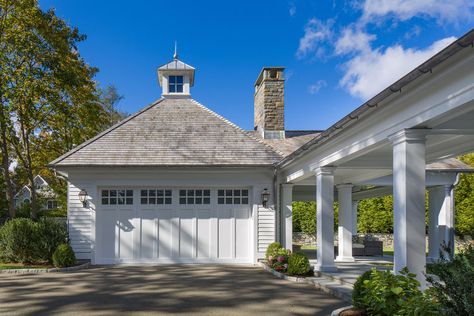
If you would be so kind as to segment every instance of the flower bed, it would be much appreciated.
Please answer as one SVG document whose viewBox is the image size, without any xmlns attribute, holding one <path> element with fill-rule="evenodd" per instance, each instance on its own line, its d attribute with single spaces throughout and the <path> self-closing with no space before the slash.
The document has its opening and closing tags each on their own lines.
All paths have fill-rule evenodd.
<svg viewBox="0 0 474 316">
<path fill-rule="evenodd" d="M 282 247 L 280 243 L 275 242 L 268 246 L 266 253 L 266 265 L 270 268 L 277 272 L 292 276 L 310 276 L 314 275 L 314 274 L 309 263 L 309 261 L 305 254 L 299 253 L 292 253 L 291 250 L 285 249 Z"/>
</svg>

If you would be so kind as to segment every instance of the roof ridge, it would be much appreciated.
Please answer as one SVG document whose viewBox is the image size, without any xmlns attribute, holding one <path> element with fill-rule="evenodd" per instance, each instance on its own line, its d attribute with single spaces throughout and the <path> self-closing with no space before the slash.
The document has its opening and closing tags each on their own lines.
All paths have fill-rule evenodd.
<svg viewBox="0 0 474 316">
<path fill-rule="evenodd" d="M 239 131 L 248 137 L 256 141 L 272 151 L 276 153 L 282 157 L 282 158 L 286 156 L 283 153 L 264 142 L 263 140 L 258 138 L 251 134 L 251 132 L 245 130 L 240 127 L 234 123 L 222 116 L 211 110 L 199 102 L 194 99 L 191 98 L 190 100 L 199 106 L 212 115 L 216 117 L 224 122 L 233 128 Z"/>
<path fill-rule="evenodd" d="M 92 138 L 84 142 L 52 161 L 46 166 L 52 166 L 58 163 L 85 147 L 97 140 L 108 134 L 112 131 L 138 116 L 147 111 L 164 100 L 164 97 L 157 100 L 146 106 L 137 112 L 131 115 L 98 134 Z"/>
</svg>

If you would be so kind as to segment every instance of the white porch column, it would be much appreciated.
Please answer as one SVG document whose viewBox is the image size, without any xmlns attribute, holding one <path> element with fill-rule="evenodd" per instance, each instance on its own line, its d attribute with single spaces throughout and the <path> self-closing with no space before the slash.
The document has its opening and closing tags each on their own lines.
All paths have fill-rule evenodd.
<svg viewBox="0 0 474 316">
<path fill-rule="evenodd" d="M 336 257 L 336 261 L 341 262 L 354 262 L 354 259 L 352 255 L 352 240 L 353 218 L 352 188 L 352 184 L 342 184 L 337 186 L 338 193 L 339 211 L 338 217 L 339 221 L 338 232 L 338 256 Z"/>
<path fill-rule="evenodd" d="M 452 185 L 445 185 L 432 188 L 429 191 L 429 227 L 428 250 L 429 248 L 428 259 L 431 261 L 437 261 L 440 257 L 440 253 L 443 253 L 444 258 L 448 259 L 451 258 L 454 247 L 454 201 Z M 443 245 L 447 246 L 450 251 L 449 253 L 444 250 Z"/>
<path fill-rule="evenodd" d="M 355 236 L 358 234 L 357 222 L 358 216 L 358 205 L 359 201 L 352 201 L 352 235 Z"/>
<path fill-rule="evenodd" d="M 450 253 L 443 250 L 443 254 L 446 259 L 451 258 L 454 253 L 455 242 L 454 241 L 454 190 L 454 186 L 450 185 L 446 185 L 442 188 L 444 189 L 443 203 L 439 214 L 438 221 L 438 243 L 446 245 L 450 249 Z"/>
<path fill-rule="evenodd" d="M 426 285 L 425 279 L 423 275 L 426 263 L 425 214 L 425 135 L 423 132 L 414 130 L 403 130 L 390 137 L 393 144 L 393 192 L 394 214 L 394 272 L 397 273 L 405 267 L 417 275 L 418 282 L 419 280 L 423 289 Z"/>
<path fill-rule="evenodd" d="M 437 187 L 433 187 L 428 190 L 429 205 L 428 224 L 428 260 L 435 261 L 439 259 L 440 251 L 440 245 L 441 243 L 439 239 L 440 235 L 438 222 L 440 217 L 441 209 L 443 205 L 444 197 L 444 188 L 439 186 Z"/>
<path fill-rule="evenodd" d="M 293 184 L 281 184 L 281 193 L 282 219 L 282 243 L 284 248 L 292 250 L 292 239 L 293 235 L 292 222 L 292 201 L 293 199 L 292 194 L 293 188 Z"/>
<path fill-rule="evenodd" d="M 316 170 L 316 198 L 317 212 L 316 216 L 317 226 L 317 264 L 314 269 L 321 271 L 337 271 L 337 268 L 334 263 L 334 210 L 333 206 L 334 200 L 334 168 L 330 167 L 322 167 L 317 169 Z"/>
</svg>

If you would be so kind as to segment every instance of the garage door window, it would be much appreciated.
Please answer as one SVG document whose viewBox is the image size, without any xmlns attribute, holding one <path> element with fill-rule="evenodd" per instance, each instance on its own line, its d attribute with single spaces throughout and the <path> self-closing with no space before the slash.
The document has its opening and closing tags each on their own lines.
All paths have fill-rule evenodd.
<svg viewBox="0 0 474 316">
<path fill-rule="evenodd" d="M 114 189 L 115 190 L 102 190 L 101 193 L 102 201 L 102 205 L 132 205 L 133 203 L 133 190 L 122 189 L 118 190 Z"/>
<path fill-rule="evenodd" d="M 167 204 L 172 204 L 172 190 L 160 189 L 143 189 L 145 190 L 141 190 L 140 196 L 140 200 L 142 205 Z"/>
<path fill-rule="evenodd" d="M 180 190 L 179 193 L 180 198 L 179 200 L 180 204 L 210 204 L 210 190 L 204 189 L 205 190 L 199 189 L 195 190 L 191 189 L 187 190 Z"/>
<path fill-rule="evenodd" d="M 247 189 L 219 189 L 218 192 L 218 204 L 248 204 L 249 202 L 248 195 L 249 193 Z"/>
</svg>

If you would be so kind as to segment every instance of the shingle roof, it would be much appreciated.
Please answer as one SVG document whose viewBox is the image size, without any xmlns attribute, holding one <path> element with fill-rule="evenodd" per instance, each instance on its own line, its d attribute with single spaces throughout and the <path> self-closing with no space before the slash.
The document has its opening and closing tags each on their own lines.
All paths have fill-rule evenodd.
<svg viewBox="0 0 474 316">
<path fill-rule="evenodd" d="M 290 154 L 321 133 L 321 131 L 312 130 L 304 131 L 293 131 L 285 131 L 285 139 L 262 139 L 265 143 L 269 145 L 276 150 L 280 152 L 285 156 Z"/>
<path fill-rule="evenodd" d="M 164 98 L 157 101 L 135 114 L 55 160 L 49 165 L 53 167 L 68 166 L 175 166 L 214 166 L 218 165 L 229 166 L 271 165 L 282 158 L 281 154 L 249 133 L 241 129 L 192 99 L 168 99 Z"/>
</svg>

